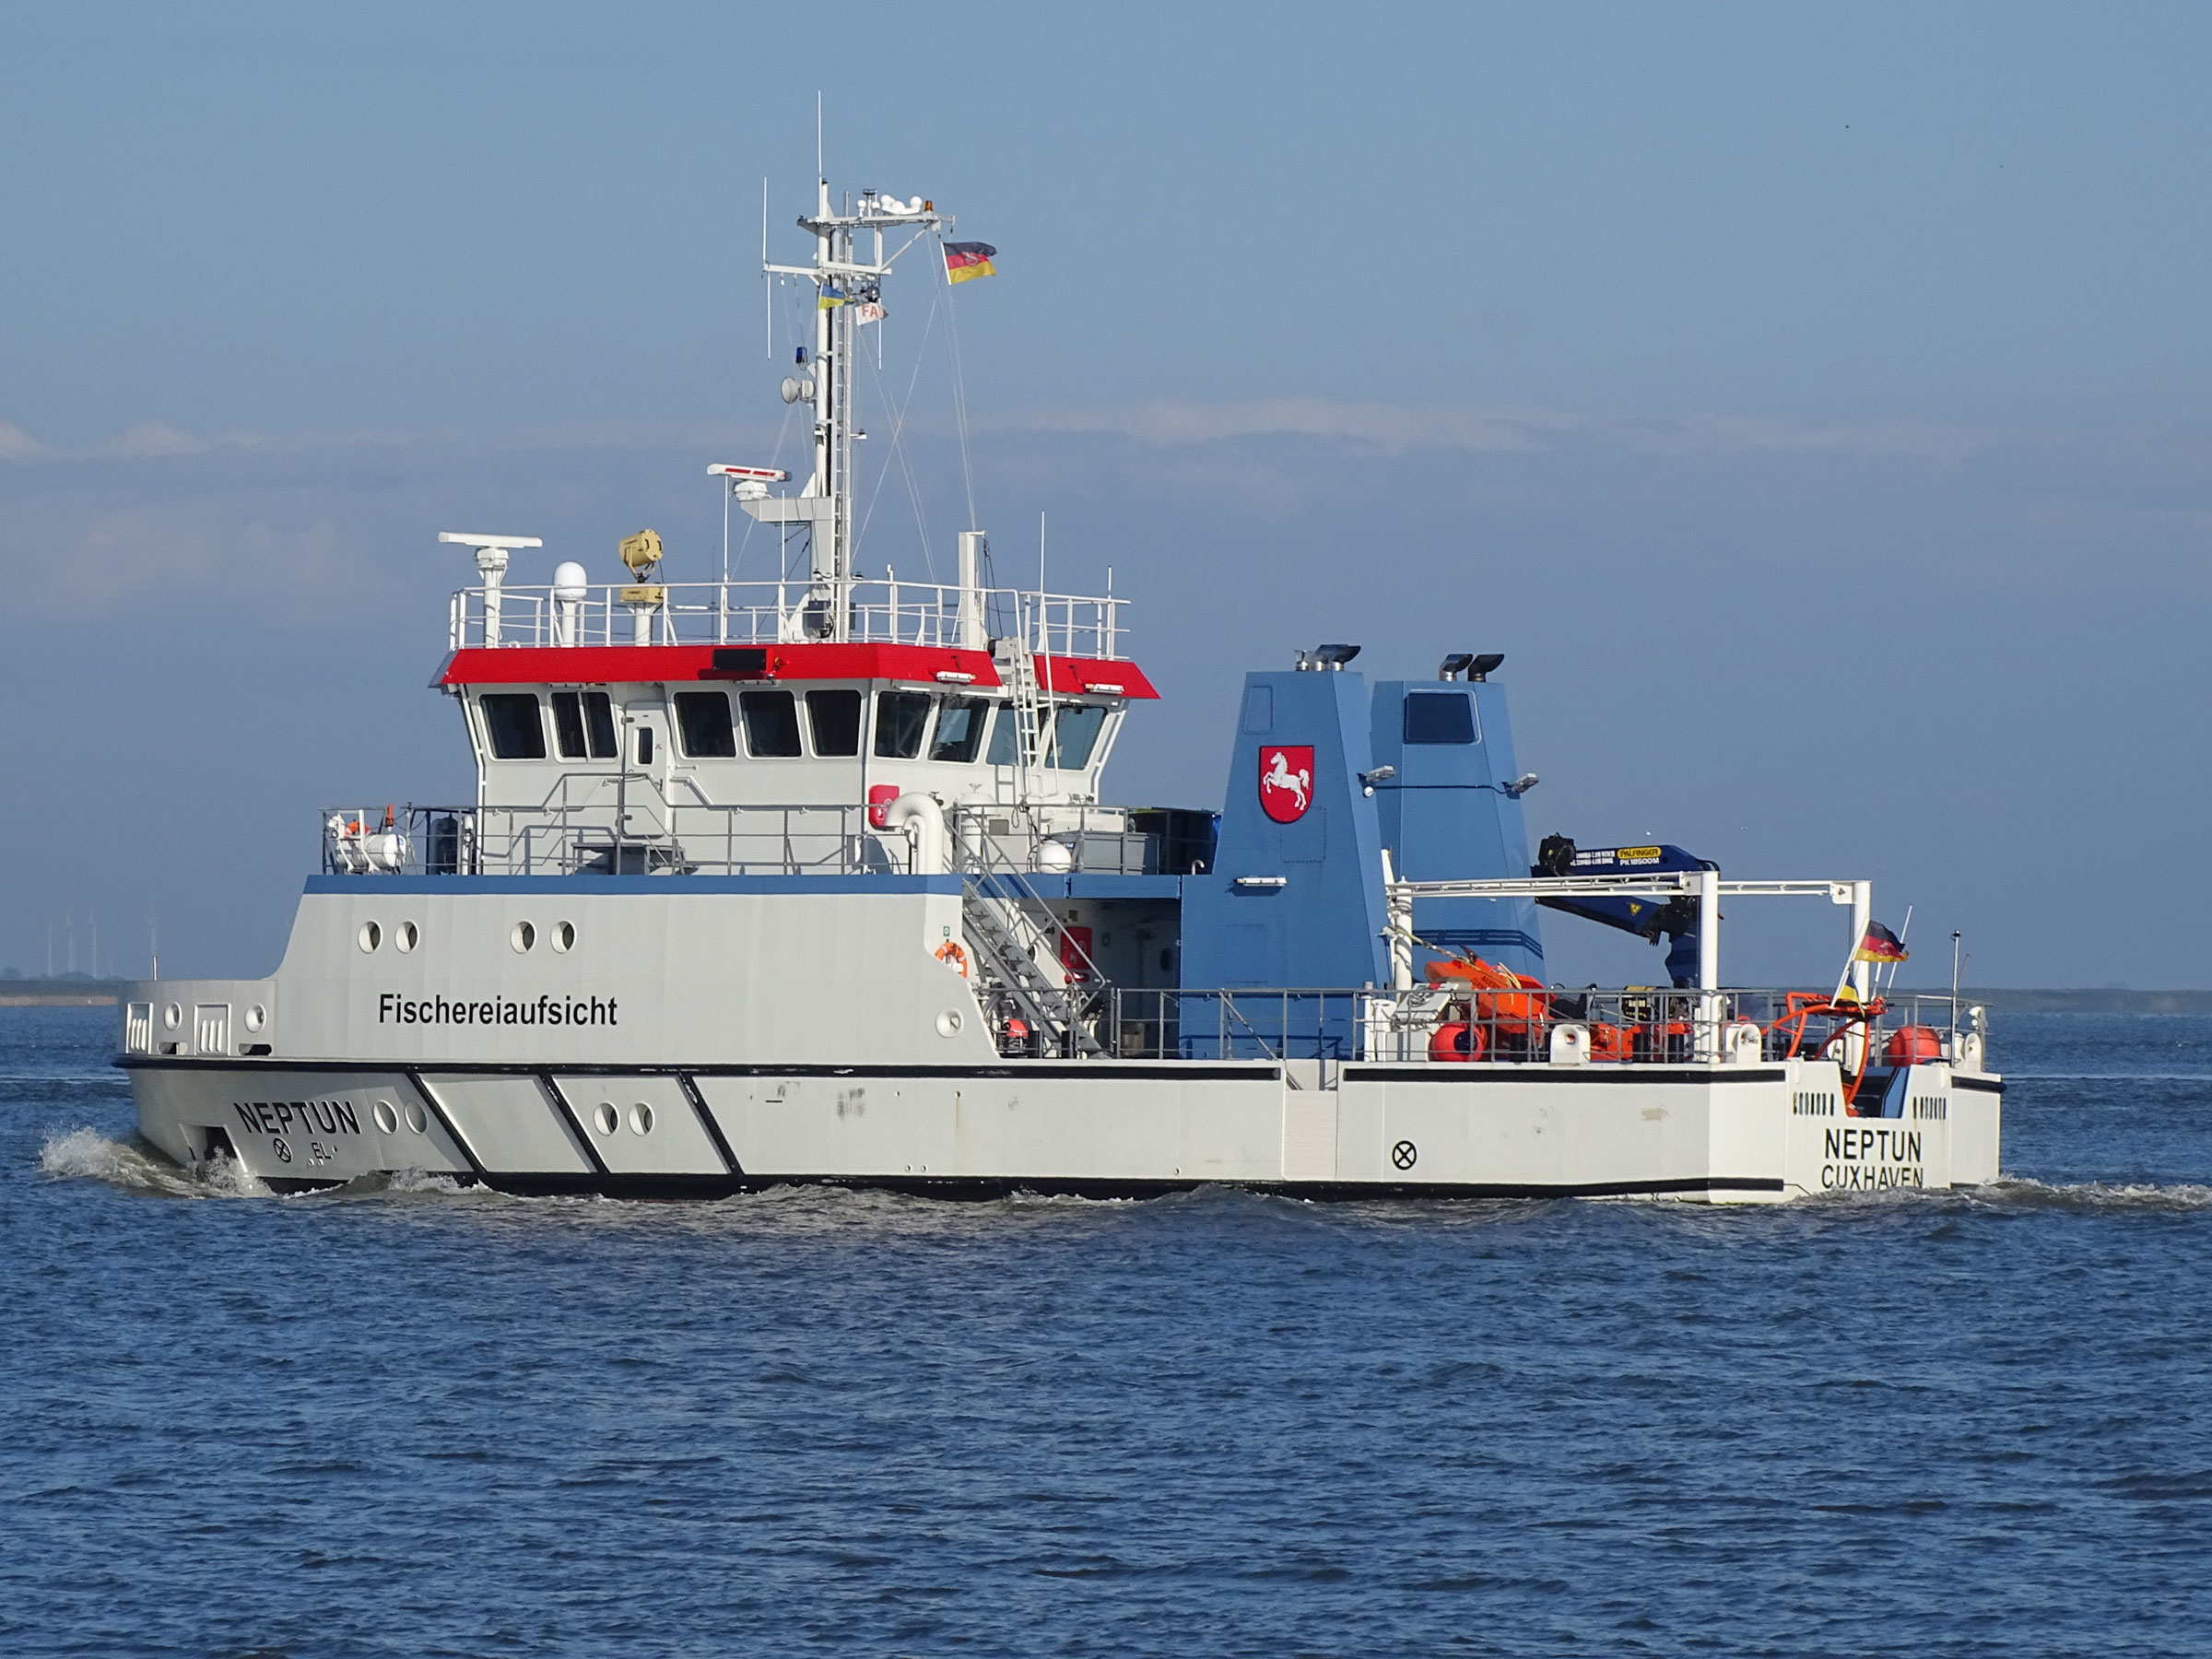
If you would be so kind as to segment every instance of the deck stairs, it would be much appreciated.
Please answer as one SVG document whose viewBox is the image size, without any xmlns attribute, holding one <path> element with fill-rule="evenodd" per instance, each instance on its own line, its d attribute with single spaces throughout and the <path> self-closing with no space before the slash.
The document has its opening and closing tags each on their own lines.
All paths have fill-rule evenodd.
<svg viewBox="0 0 2212 1659">
<path fill-rule="evenodd" d="M 1094 1056 L 1105 1052 L 1085 1026 L 1080 1000 L 1064 985 L 1054 982 L 1039 964 L 1036 953 L 1038 941 L 1051 936 L 1030 918 L 1017 900 L 987 893 L 972 879 L 963 888 L 963 923 L 967 940 L 977 950 L 985 985 L 1004 992 L 1046 1041 L 1048 1051 Z"/>
</svg>

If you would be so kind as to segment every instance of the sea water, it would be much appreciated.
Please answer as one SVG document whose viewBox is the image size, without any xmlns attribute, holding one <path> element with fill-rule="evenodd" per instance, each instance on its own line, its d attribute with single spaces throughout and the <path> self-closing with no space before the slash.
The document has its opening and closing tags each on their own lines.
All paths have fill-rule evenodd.
<svg viewBox="0 0 2212 1659">
<path fill-rule="evenodd" d="M 1893 1193 L 1719 1210 L 1665 1201 L 1311 1205 L 1218 1190 L 1147 1203 L 951 1203 L 802 1189 L 696 1206 L 508 1198 L 421 1181 L 287 1199 L 179 1172 L 135 1142 L 108 1010 L 0 1009 L 0 1249 L 8 1304 L 0 1379 L 0 1653 L 119 1655 L 926 1653 L 2172 1653 L 2212 1649 L 2212 1019 L 2059 1016 L 1999 1018 L 1992 1053 L 2008 1074 L 2004 1183 L 1972 1194 Z"/>
</svg>

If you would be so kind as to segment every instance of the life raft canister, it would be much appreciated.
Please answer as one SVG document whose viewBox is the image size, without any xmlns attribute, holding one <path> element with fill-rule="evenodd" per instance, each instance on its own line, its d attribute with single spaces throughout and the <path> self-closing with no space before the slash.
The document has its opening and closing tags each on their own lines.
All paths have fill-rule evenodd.
<svg viewBox="0 0 2212 1659">
<path fill-rule="evenodd" d="M 1890 1036 L 1885 1050 L 1885 1060 L 1888 1065 L 1895 1066 L 1940 1058 L 1942 1050 L 1941 1035 L 1932 1027 L 1913 1025 L 1899 1029 Z"/>
<path fill-rule="evenodd" d="M 1476 1019 L 1503 1034 L 1525 1035 L 1543 1026 L 1551 1004 L 1542 982 L 1477 957 L 1430 962 L 1423 971 L 1431 985 L 1463 981 L 1478 992 L 1473 1002 Z"/>
<path fill-rule="evenodd" d="M 1485 1034 L 1481 1029 L 1465 1022 L 1453 1022 L 1439 1027 L 1429 1042 L 1429 1058 L 1435 1062 L 1469 1062 L 1480 1059 L 1487 1046 Z"/>
</svg>

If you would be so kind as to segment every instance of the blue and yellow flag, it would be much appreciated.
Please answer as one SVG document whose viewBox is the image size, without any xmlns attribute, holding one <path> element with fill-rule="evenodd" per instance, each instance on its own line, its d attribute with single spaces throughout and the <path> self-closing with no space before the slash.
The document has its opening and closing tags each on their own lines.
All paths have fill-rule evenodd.
<svg viewBox="0 0 2212 1659">
<path fill-rule="evenodd" d="M 818 300 L 818 310 L 830 310 L 844 305 L 847 301 L 846 296 L 842 290 L 833 286 L 826 285 L 820 288 Z"/>
</svg>

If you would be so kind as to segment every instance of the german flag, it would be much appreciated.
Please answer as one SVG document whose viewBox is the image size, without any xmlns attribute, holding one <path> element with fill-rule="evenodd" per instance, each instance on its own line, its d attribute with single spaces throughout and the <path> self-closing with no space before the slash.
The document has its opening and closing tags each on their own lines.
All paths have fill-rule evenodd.
<svg viewBox="0 0 2212 1659">
<path fill-rule="evenodd" d="M 1880 923 L 1871 923 L 1853 955 L 1853 961 L 1900 963 L 1909 959 L 1909 955 L 1897 935 Z"/>
<path fill-rule="evenodd" d="M 943 249 L 948 282 L 957 283 L 973 278 L 996 275 L 992 261 L 996 251 L 992 245 L 978 241 L 943 243 Z"/>
</svg>

